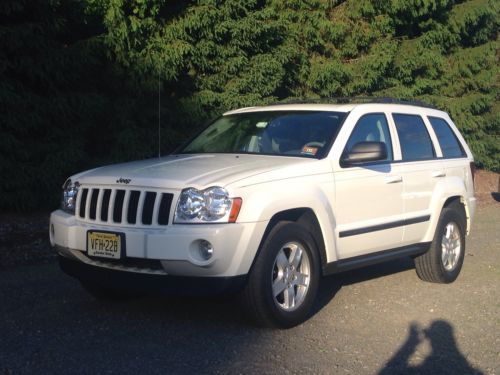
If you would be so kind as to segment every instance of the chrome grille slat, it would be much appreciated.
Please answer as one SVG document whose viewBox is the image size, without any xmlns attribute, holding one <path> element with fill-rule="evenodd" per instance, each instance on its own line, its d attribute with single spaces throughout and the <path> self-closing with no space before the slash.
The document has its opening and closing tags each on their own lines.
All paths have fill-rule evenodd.
<svg viewBox="0 0 500 375">
<path fill-rule="evenodd" d="M 99 189 L 98 191 L 98 195 L 96 207 L 96 219 L 98 222 L 102 222 L 101 212 L 103 195 L 104 195 L 104 189 Z"/>
<path fill-rule="evenodd" d="M 158 225 L 158 221 L 159 211 L 162 195 L 162 193 L 157 193 L 155 198 L 155 202 L 153 210 L 152 223 L 154 225 Z"/>
<path fill-rule="evenodd" d="M 84 214 L 85 220 L 89 220 L 90 204 L 92 192 L 93 189 L 88 189 L 88 191 L 85 204 L 85 210 Z"/>
<path fill-rule="evenodd" d="M 107 218 L 109 222 L 113 222 L 113 215 L 115 202 L 116 194 L 116 189 L 111 189 L 110 202 L 109 201 L 108 213 Z"/>
<path fill-rule="evenodd" d="M 136 212 L 135 213 L 135 224 L 140 224 L 142 223 L 141 218 L 142 209 L 144 197 L 145 197 L 145 191 L 140 191 L 139 194 Z"/>
<path fill-rule="evenodd" d="M 173 194 L 154 189 L 126 188 L 114 188 L 110 186 L 83 186 L 81 192 L 77 199 L 76 215 L 79 220 L 91 223 L 102 224 L 120 225 L 130 227 L 135 227 L 140 226 L 145 227 L 164 226 L 169 225 L 170 210 L 173 198 Z"/>
<path fill-rule="evenodd" d="M 77 194 L 77 197 L 75 209 L 75 215 L 76 217 L 80 216 L 80 207 L 82 196 L 82 194 Z"/>
<path fill-rule="evenodd" d="M 123 205 L 121 219 L 121 223 L 127 223 L 128 216 L 129 202 L 130 197 L 131 193 L 131 190 L 125 190 L 125 193 Z"/>
</svg>

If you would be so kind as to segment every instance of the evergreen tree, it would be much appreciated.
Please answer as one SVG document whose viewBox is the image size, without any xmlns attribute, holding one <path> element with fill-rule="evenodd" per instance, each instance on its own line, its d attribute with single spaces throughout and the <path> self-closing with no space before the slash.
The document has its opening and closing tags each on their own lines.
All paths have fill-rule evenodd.
<svg viewBox="0 0 500 375">
<path fill-rule="evenodd" d="M 157 155 L 158 89 L 161 93 L 162 151 L 169 152 L 208 120 L 226 110 L 243 106 L 260 105 L 292 98 L 315 98 L 341 96 L 388 96 L 428 101 L 449 112 L 469 143 L 479 166 L 500 172 L 500 133 L 498 45 L 499 2 L 495 0 L 205 0 L 175 2 L 164 0 L 38 0 L 30 1 L 4 0 L 0 7 L 0 209 L 23 210 L 55 206 L 64 177 L 82 169 L 113 162 Z"/>
</svg>

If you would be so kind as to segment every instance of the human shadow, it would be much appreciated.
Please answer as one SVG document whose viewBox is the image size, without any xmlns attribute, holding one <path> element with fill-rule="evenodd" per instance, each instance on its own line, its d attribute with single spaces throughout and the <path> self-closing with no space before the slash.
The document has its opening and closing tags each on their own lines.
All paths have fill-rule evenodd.
<svg viewBox="0 0 500 375">
<path fill-rule="evenodd" d="M 449 374 L 478 375 L 484 373 L 471 366 L 458 348 L 454 337 L 453 326 L 445 320 L 434 320 L 428 329 L 422 329 L 415 323 L 411 323 L 409 333 L 405 342 L 379 373 L 379 375 L 404 374 Z M 411 365 L 409 362 L 410 358 L 416 351 L 418 346 L 426 340 L 430 341 L 431 353 L 419 365 Z"/>
</svg>

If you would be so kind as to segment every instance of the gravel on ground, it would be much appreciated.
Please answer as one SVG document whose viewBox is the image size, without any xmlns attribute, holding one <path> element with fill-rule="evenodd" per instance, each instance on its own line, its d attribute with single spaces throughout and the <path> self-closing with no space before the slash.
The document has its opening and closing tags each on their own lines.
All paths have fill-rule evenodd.
<svg viewBox="0 0 500 375">
<path fill-rule="evenodd" d="M 467 250 L 463 270 L 456 282 L 445 286 L 419 281 L 410 258 L 323 278 L 314 316 L 302 325 L 288 330 L 257 329 L 247 319 L 233 299 L 183 298 L 152 296 L 115 303 L 97 302 L 81 288 L 78 282 L 60 271 L 46 240 L 39 236 L 47 230 L 47 217 L 33 216 L 4 221 L 6 215 L 0 215 L 0 374 L 61 373 L 179 373 L 348 374 L 500 374 L 500 205 L 490 191 L 479 206 L 471 234 L 467 239 Z M 17 241 L 11 242 L 11 233 L 15 233 Z"/>
</svg>

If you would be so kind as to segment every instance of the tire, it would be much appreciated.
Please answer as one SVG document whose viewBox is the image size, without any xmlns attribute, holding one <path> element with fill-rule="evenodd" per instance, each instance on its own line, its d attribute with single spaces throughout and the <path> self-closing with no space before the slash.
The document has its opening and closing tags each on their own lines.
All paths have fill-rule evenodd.
<svg viewBox="0 0 500 375">
<path fill-rule="evenodd" d="M 279 222 L 270 232 L 264 241 L 249 275 L 248 279 L 241 296 L 245 310 L 260 326 L 267 326 L 287 328 L 295 326 L 307 320 L 311 314 L 318 288 L 320 277 L 320 265 L 319 254 L 311 234 L 298 224 L 290 222 Z"/>
<path fill-rule="evenodd" d="M 133 292 L 125 290 L 109 288 L 103 287 L 97 284 L 91 282 L 85 281 L 80 281 L 82 287 L 98 301 L 123 301 L 133 299 L 141 296 L 141 294 L 137 292 Z"/>
<path fill-rule="evenodd" d="M 433 240 L 429 249 L 427 252 L 415 258 L 415 265 L 417 274 L 419 278 L 425 281 L 437 283 L 451 283 L 457 278 L 461 270 L 463 264 L 465 251 L 465 241 L 466 219 L 463 207 L 460 203 L 455 202 L 442 210 Z"/>
</svg>

